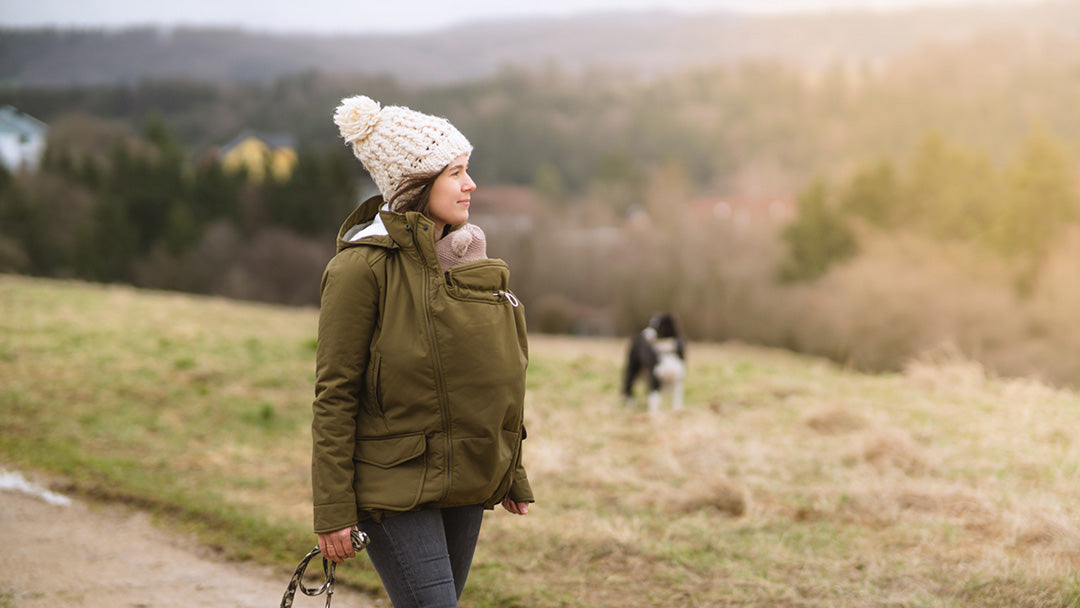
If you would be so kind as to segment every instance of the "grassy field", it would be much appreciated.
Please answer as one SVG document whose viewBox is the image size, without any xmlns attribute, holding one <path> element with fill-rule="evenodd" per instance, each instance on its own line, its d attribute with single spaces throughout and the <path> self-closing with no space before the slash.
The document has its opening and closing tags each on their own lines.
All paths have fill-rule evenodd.
<svg viewBox="0 0 1080 608">
<path fill-rule="evenodd" d="M 991 378 L 978 365 L 943 353 L 911 364 L 903 374 L 863 376 L 818 360 L 747 346 L 691 344 L 686 410 L 653 416 L 626 409 L 617 398 L 623 342 L 532 336 L 527 415 L 526 463 L 539 501 L 527 518 L 489 513 L 463 607 L 915 606 L 1080 607 L 1080 440 L 1076 433 L 1080 396 L 1028 381 Z M 316 311 L 0 275 L 0 465 L 54 474 L 68 493 L 150 509 L 170 525 L 193 531 L 231 558 L 280 565 L 284 578 L 314 540 L 309 527 L 309 427 Z M 378 593 L 378 582 L 364 558 L 339 569 L 341 581 Z"/>
</svg>

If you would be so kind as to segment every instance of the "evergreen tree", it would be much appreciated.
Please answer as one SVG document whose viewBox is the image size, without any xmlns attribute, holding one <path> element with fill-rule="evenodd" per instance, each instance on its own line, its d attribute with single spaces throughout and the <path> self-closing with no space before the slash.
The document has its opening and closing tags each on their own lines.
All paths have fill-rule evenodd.
<svg viewBox="0 0 1080 608">
<path fill-rule="evenodd" d="M 861 217 L 878 227 L 886 229 L 897 227 L 900 223 L 902 200 L 899 181 L 891 163 L 884 160 L 864 168 L 857 173 L 843 195 L 841 201 L 841 210 L 845 213 Z"/>
<path fill-rule="evenodd" d="M 779 276 L 782 281 L 788 282 L 813 280 L 824 275 L 832 264 L 851 258 L 857 253 L 857 245 L 854 234 L 841 215 L 828 204 L 827 185 L 823 180 L 817 179 L 798 196 L 798 218 L 783 231 L 782 238 L 788 249 L 787 260 L 781 265 Z"/>
<path fill-rule="evenodd" d="M 218 219 L 224 219 L 239 227 L 241 223 L 239 204 L 239 197 L 242 189 L 244 177 L 229 173 L 214 159 L 200 164 L 194 172 L 188 198 L 192 216 L 197 226 L 201 228 Z"/>
<path fill-rule="evenodd" d="M 1043 132 L 1037 132 L 1028 139 L 1021 153 L 1008 170 L 1006 194 L 995 220 L 993 240 L 999 251 L 1008 255 L 1028 255 L 1040 257 L 1068 222 L 1074 221 L 1078 214 L 1078 198 L 1073 178 L 1074 172 L 1065 152 Z"/>
<path fill-rule="evenodd" d="M 17 257 L 23 259 L 28 266 L 24 269 L 32 274 L 48 275 L 50 270 L 47 261 L 47 240 L 44 236 L 44 220 L 39 211 L 39 207 L 27 196 L 17 183 L 5 184 L 0 194 L 0 236 L 7 237 L 18 250 Z M 11 175 L 5 171 L 2 175 Z"/>
<path fill-rule="evenodd" d="M 304 235 L 335 234 L 340 223 L 355 206 L 355 185 L 349 159 L 341 154 L 328 155 L 309 150 L 302 153 L 290 177 L 280 181 L 270 180 L 264 184 L 263 191 L 270 221 L 279 226 Z"/>
<path fill-rule="evenodd" d="M 192 207 L 184 202 L 175 202 L 170 208 L 166 220 L 166 225 L 162 237 L 163 244 L 167 252 L 177 258 L 197 242 L 200 235 L 200 229 L 194 216 Z"/>
<path fill-rule="evenodd" d="M 0 197 L 2 197 L 9 187 L 15 183 L 14 175 L 10 172 L 4 164 L 0 164 Z"/>
<path fill-rule="evenodd" d="M 130 282 L 133 277 L 133 266 L 138 248 L 139 236 L 136 226 L 132 224 L 122 199 L 111 196 L 104 196 L 99 199 L 92 215 L 92 223 L 84 229 L 79 238 L 80 248 L 84 253 L 76 262 L 80 276 L 87 279 L 108 282 Z"/>
<path fill-rule="evenodd" d="M 942 239 L 976 240 L 986 233 L 994 198 L 997 194 L 997 174 L 984 154 L 961 148 L 947 141 L 938 133 L 928 138 L 916 153 L 905 197 L 919 215 L 911 218 L 911 226 L 935 238 Z"/>
<path fill-rule="evenodd" d="M 109 178 L 101 204 L 108 208 L 101 217 L 112 217 L 113 212 L 123 214 L 123 221 L 133 232 L 135 247 L 133 254 L 140 255 L 148 253 L 168 230 L 170 211 L 174 206 L 187 200 L 187 184 L 184 177 L 183 152 L 161 118 L 152 116 L 147 122 L 145 133 L 152 146 L 149 150 L 132 151 L 127 141 L 115 142 L 111 157 Z"/>
</svg>

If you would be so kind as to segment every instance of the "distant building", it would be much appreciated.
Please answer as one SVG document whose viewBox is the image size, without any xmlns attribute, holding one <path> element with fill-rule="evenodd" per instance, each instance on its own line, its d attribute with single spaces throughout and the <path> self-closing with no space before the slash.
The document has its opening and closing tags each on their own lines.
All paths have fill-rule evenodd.
<svg viewBox="0 0 1080 608">
<path fill-rule="evenodd" d="M 260 133 L 248 130 L 243 132 L 220 149 L 220 160 L 227 171 L 245 170 L 253 180 L 260 182 L 266 178 L 268 173 L 275 179 L 280 180 L 287 179 L 292 173 L 298 160 L 295 138 L 289 134 L 275 133 Z"/>
<path fill-rule="evenodd" d="M 0 162 L 8 171 L 35 170 L 39 166 L 46 146 L 47 125 L 11 106 L 1 106 L 0 111 Z"/>
</svg>

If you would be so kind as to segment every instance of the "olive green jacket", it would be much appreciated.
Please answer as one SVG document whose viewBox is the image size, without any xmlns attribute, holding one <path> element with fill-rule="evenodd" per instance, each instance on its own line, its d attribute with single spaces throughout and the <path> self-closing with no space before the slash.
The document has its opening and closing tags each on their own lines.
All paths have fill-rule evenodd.
<svg viewBox="0 0 1080 608">
<path fill-rule="evenodd" d="M 312 473 L 315 532 L 332 532 L 364 520 L 422 508 L 482 504 L 489 509 L 508 496 L 517 501 L 534 501 L 521 458 L 527 341 L 523 309 L 508 288 L 509 269 L 501 259 L 484 259 L 441 270 L 434 246 L 434 223 L 420 213 L 393 213 L 382 209 L 382 197 L 372 197 L 351 214 L 338 233 L 338 254 L 328 264 L 322 280 L 312 429 L 313 441 Z"/>
</svg>

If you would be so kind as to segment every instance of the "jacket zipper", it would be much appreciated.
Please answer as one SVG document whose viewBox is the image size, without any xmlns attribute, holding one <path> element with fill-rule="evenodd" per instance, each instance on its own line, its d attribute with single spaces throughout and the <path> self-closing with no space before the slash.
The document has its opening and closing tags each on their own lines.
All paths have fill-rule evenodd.
<svg viewBox="0 0 1080 608">
<path fill-rule="evenodd" d="M 430 307 L 430 293 L 431 271 L 428 266 L 428 261 L 424 255 L 423 249 L 416 240 L 416 235 L 410 226 L 406 226 L 413 234 L 413 245 L 423 261 L 424 277 L 424 309 L 432 355 L 439 402 L 442 412 L 445 440 L 446 467 L 444 477 L 444 491 L 440 500 L 445 499 L 450 492 L 453 453 L 451 435 L 451 420 L 443 375 L 441 369 L 441 362 L 435 335 L 435 329 Z"/>
<path fill-rule="evenodd" d="M 492 294 L 493 295 L 498 298 L 505 298 L 514 308 L 519 307 L 520 303 L 516 296 L 510 292 L 506 290 L 500 290 Z"/>
</svg>

